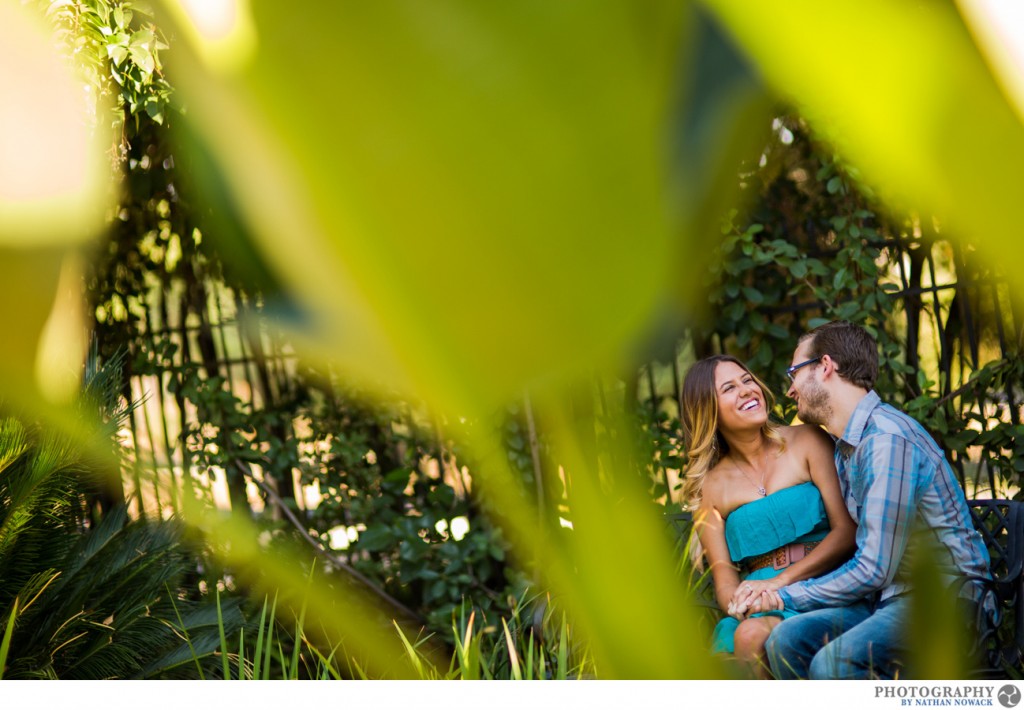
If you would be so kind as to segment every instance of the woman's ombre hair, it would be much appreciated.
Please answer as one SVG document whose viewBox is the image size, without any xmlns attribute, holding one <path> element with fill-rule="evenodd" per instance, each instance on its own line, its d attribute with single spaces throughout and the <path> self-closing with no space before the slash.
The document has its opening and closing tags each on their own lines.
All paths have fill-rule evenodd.
<svg viewBox="0 0 1024 710">
<path fill-rule="evenodd" d="M 688 462 L 682 488 L 682 501 L 694 514 L 695 528 L 698 523 L 697 513 L 701 506 L 703 488 L 706 475 L 728 452 L 728 445 L 718 428 L 719 420 L 718 397 L 715 376 L 718 365 L 724 362 L 734 363 L 751 376 L 762 393 L 767 411 L 771 412 L 775 404 L 774 396 L 767 386 L 738 359 L 729 355 L 713 355 L 696 362 L 688 371 L 683 381 L 681 421 L 684 445 Z M 784 449 L 784 440 L 778 432 L 778 427 L 769 416 L 762 428 L 762 435 Z M 703 550 L 695 535 L 689 544 L 692 561 L 699 566 Z"/>
</svg>

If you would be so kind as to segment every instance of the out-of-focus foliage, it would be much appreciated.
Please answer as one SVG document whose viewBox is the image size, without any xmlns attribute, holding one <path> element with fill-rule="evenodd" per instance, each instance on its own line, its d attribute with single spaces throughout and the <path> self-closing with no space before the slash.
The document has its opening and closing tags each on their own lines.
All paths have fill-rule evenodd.
<svg viewBox="0 0 1024 710">
<path fill-rule="evenodd" d="M 461 613 L 452 620 L 446 632 L 455 641 L 447 664 L 439 665 L 435 655 L 424 650 L 429 647 L 430 638 L 409 638 L 396 624 L 393 634 L 401 640 L 403 656 L 408 660 L 413 678 L 424 680 L 548 680 L 591 679 L 600 677 L 587 647 L 576 639 L 563 613 L 547 603 L 524 603 L 521 598 L 513 606 L 509 615 L 491 621 L 475 612 Z M 281 622 L 278 598 L 264 598 L 253 621 L 235 641 L 222 627 L 220 654 L 223 664 L 217 677 L 258 680 L 275 680 L 371 678 L 357 660 L 346 656 L 342 646 L 319 645 L 309 631 L 318 624 L 304 609 L 293 623 Z M 200 679 L 208 677 L 200 670 Z"/>
<path fill-rule="evenodd" d="M 764 150 L 764 166 L 743 175 L 754 208 L 740 217 L 735 210 L 725 220 L 715 262 L 710 272 L 708 302 L 714 306 L 713 332 L 725 348 L 749 354 L 746 361 L 757 373 L 764 373 L 771 388 L 781 395 L 788 386 L 781 374 L 788 366 L 797 339 L 806 329 L 829 320 L 847 320 L 864 325 L 881 342 L 880 392 L 899 391 L 901 376 L 912 370 L 901 360 L 902 349 L 889 328 L 897 301 L 890 295 L 900 288 L 889 276 L 898 252 L 890 249 L 895 231 L 862 195 L 857 183 L 842 173 L 833 158 L 813 149 L 802 122 L 776 119 L 777 131 Z M 780 397 L 785 416 L 790 404 Z"/>
<path fill-rule="evenodd" d="M 150 17 L 135 3 L 104 0 L 36 0 L 36 4 L 42 7 L 57 30 L 56 37 L 75 64 L 92 90 L 101 96 L 113 99 L 110 117 L 112 126 L 124 135 L 120 136 L 122 149 L 135 137 L 140 125 L 139 118 L 143 113 L 159 124 L 164 122 L 171 90 L 164 76 L 159 53 L 168 48 Z"/>
<path fill-rule="evenodd" d="M 432 631 L 447 632 L 456 609 L 475 607 L 484 612 L 509 613 L 514 567 L 506 565 L 507 541 L 478 507 L 484 501 L 469 494 L 470 478 L 452 464 L 456 454 L 437 452 L 436 431 L 401 413 L 398 406 L 367 406 L 358 393 L 337 387 L 308 403 L 310 436 L 302 442 L 304 483 L 317 483 L 322 499 L 308 519 L 328 543 L 331 530 L 357 533 L 345 553 L 353 567 L 381 584 L 392 595 L 419 613 Z M 432 457 L 442 470 L 430 473 L 421 462 Z"/>
<path fill-rule="evenodd" d="M 29 678 L 86 679 L 175 676 L 183 664 L 206 664 L 216 645 L 216 616 L 196 600 L 185 580 L 195 567 L 179 523 L 130 521 L 123 506 L 98 517 L 84 505 L 86 495 L 106 486 L 108 459 L 94 455 L 104 444 L 91 447 L 51 429 L 7 416 L 0 421 L 0 630 L 0 674 L 5 679 Z M 117 377 L 108 367 L 89 377 L 76 415 L 94 422 L 102 412 L 107 418 L 97 434 L 110 440 L 124 413 L 109 408 L 116 400 Z M 240 625 L 237 602 L 225 605 L 222 616 L 233 633 Z M 188 650 L 178 633 L 187 633 L 192 639 Z"/>
<path fill-rule="evenodd" d="M 893 210 L 912 210 L 936 216 L 947 232 L 978 247 L 984 258 L 994 264 L 1020 260 L 1024 253 L 1015 233 L 1017 200 L 1016 169 L 1024 158 L 1024 131 L 1016 112 L 953 3 L 884 2 L 834 3 L 824 8 L 813 2 L 789 3 L 783 13 L 773 6 L 730 0 L 702 1 L 756 64 L 768 84 L 797 109 L 875 189 L 880 200 Z M 815 44 L 813 61 L 807 58 L 805 37 L 825 37 L 829 40 Z M 1007 275 L 1020 285 L 1017 271 Z"/>
<path fill-rule="evenodd" d="M 971 374 L 970 379 L 954 392 L 940 392 L 937 382 L 922 378 L 923 394 L 906 403 L 906 409 L 924 423 L 963 471 L 964 462 L 977 461 L 977 466 L 968 463 L 975 487 L 1000 496 L 1021 498 L 1021 484 L 1024 479 L 1024 426 L 1012 414 L 1016 399 L 1024 387 L 1024 363 L 1018 355 L 990 362 Z"/>
<path fill-rule="evenodd" d="M 200 368 L 187 365 L 172 390 L 196 409 L 198 423 L 185 432 L 186 453 L 196 470 L 222 469 L 228 472 L 232 508 L 242 511 L 250 510 L 245 478 L 235 474 L 240 463 L 258 470 L 262 481 L 276 486 L 281 497 L 269 498 L 264 492 L 262 522 L 278 536 L 296 532 L 276 507 L 285 503 L 325 548 L 418 616 L 431 632 L 448 633 L 454 612 L 465 607 L 487 614 L 508 613 L 521 584 L 506 556 L 509 544 L 480 507 L 485 501 L 470 494 L 471 480 L 465 463 L 455 451 L 439 452 L 438 432 L 429 421 L 418 420 L 401 402 L 370 404 L 352 388 L 307 370 L 293 395 L 265 408 L 253 409 L 229 391 L 222 377 L 204 377 Z M 299 508 L 296 501 L 305 501 L 304 485 L 313 487 L 317 503 Z M 292 486 L 293 471 L 301 472 L 297 488 Z"/>
<path fill-rule="evenodd" d="M 592 414 L 567 411 L 550 396 L 552 384 L 572 378 L 579 369 L 603 369 L 624 361 L 629 347 L 673 288 L 668 256 L 684 210 L 672 195 L 674 122 L 695 50 L 681 41 L 694 26 L 690 10 L 668 5 L 620 3 L 594 8 L 529 3 L 480 9 L 448 2 L 426 10 L 414 3 L 338 4 L 323 8 L 316 24 L 267 3 L 251 6 L 255 42 L 250 59 L 225 68 L 201 49 L 193 56 L 183 45 L 168 66 L 190 113 L 184 150 L 208 159 L 197 167 L 198 194 L 218 195 L 217 211 L 238 218 L 245 236 L 304 317 L 288 323 L 303 355 L 326 358 L 367 386 L 380 381 L 428 404 L 447 419 L 478 422 L 467 442 L 479 494 L 501 512 L 518 553 L 528 559 L 544 540 L 542 577 L 557 588 L 595 646 L 596 661 L 609 677 L 677 677 L 712 673 L 702 650 L 674 648 L 689 626 L 683 604 L 654 610 L 634 603 L 640 593 L 670 598 L 679 594 L 667 541 L 643 491 L 614 470 L 615 460 L 628 460 L 630 443 L 610 440 L 616 453 L 582 450 L 577 438 L 604 426 Z M 553 454 L 572 478 L 572 535 L 560 538 L 521 490 L 504 449 L 494 413 L 541 381 L 546 394 L 537 416 L 545 421 Z M 728 173 L 727 147 L 704 154 L 703 171 Z M 746 125 L 734 112 L 751 106 L 747 100 L 707 114 Z M 296 56 L 290 37 L 302 35 L 304 50 Z M 631 527 L 633 541 L 609 533 Z M 320 97 L 317 111 L 305 106 L 312 95 Z"/>
<path fill-rule="evenodd" d="M 88 119 L 103 104 L 76 75 L 75 69 L 53 50 L 48 26 L 24 4 L 6 2 L 0 9 L 0 63 L 6 68 L 0 76 L 0 197 L 0 314 L 7 329 L 18 335 L 8 340 L 0 370 L 7 398 L 41 405 L 50 401 L 67 401 L 73 392 L 85 352 L 77 274 L 80 269 L 72 250 L 100 232 L 110 199 L 110 179 L 103 151 L 106 133 Z M 59 419 L 59 409 L 50 414 Z"/>
<path fill-rule="evenodd" d="M 756 367 L 779 372 L 802 317 L 778 324 L 758 308 L 777 300 L 822 301 L 823 315 L 867 322 L 882 338 L 889 385 L 907 398 L 930 391 L 928 382 L 910 377 L 887 327 L 893 311 L 879 271 L 889 237 L 913 221 L 901 209 L 937 216 L 948 232 L 1015 256 L 1012 173 L 1024 145 L 1020 125 L 948 4 L 877 3 L 779 10 L 722 0 L 706 2 L 741 50 L 687 3 L 564 4 L 536 1 L 481 6 L 456 2 L 332 2 L 309 15 L 272 2 L 167 3 L 166 32 L 179 40 L 167 63 L 184 116 L 168 110 L 156 32 L 120 3 L 52 3 L 62 20 L 86 19 L 85 65 L 114 67 L 129 188 L 118 215 L 120 236 L 91 278 L 97 321 L 127 334 L 148 316 L 147 299 L 176 269 L 218 269 L 198 247 L 215 238 L 225 266 L 259 286 L 266 305 L 315 367 L 335 367 L 361 389 L 390 388 L 441 418 L 459 440 L 455 464 L 472 463 L 473 498 L 448 500 L 449 479 L 421 479 L 411 459 L 387 467 L 363 435 L 381 422 L 308 405 L 321 454 L 303 461 L 298 443 L 273 437 L 294 419 L 282 411 L 256 416 L 224 390 L 200 341 L 197 363 L 177 373 L 181 399 L 201 406 L 210 429 L 187 432 L 200 464 L 256 463 L 286 486 L 292 467 L 317 469 L 328 497 L 319 523 L 364 523 L 354 563 L 449 609 L 466 584 L 503 594 L 501 574 L 484 574 L 507 552 L 563 602 L 603 677 L 708 677 L 720 671 L 691 637 L 695 622 L 681 595 L 664 526 L 649 496 L 670 488 L 647 464 L 654 449 L 666 465 L 679 459 L 671 419 L 654 414 L 659 438 L 648 448 L 636 444 L 635 391 L 606 384 L 630 366 L 653 329 L 694 318 L 693 294 L 721 245 L 719 347 L 747 350 Z M 740 156 L 756 162 L 772 117 L 759 75 L 789 100 L 842 159 L 825 150 L 788 207 L 790 217 L 809 207 L 820 229 L 801 243 L 772 219 L 739 211 L 720 233 L 719 219 L 736 198 L 734 177 Z M 260 531 L 239 508 L 228 522 L 188 497 L 181 507 L 210 537 L 221 560 L 257 589 L 279 583 L 293 608 L 304 587 L 285 557 L 266 558 Z M 310 585 L 310 608 L 330 627 L 327 638 L 360 645 L 375 673 L 409 675 L 415 663 L 398 661 L 379 624 L 360 621 L 365 600 L 334 578 Z M 4 383 L 15 387 L 27 378 L 48 300 L 31 297 L 27 279 L 11 280 L 23 311 Z M 482 517 L 460 549 L 427 523 L 478 504 L 503 525 L 500 541 Z M 136 366 L 156 372 L 175 362 L 172 347 L 142 353 Z M 507 411 L 527 393 L 542 443 L 528 444 L 530 423 Z M 805 56 L 805 36 L 830 36 L 815 62 Z M 872 185 L 890 213 L 857 196 L 859 184 Z M 156 130 L 167 123 L 180 132 L 174 153 Z M 209 292 L 190 293 L 197 315 Z M 343 504 L 343 486 L 359 484 Z"/>
<path fill-rule="evenodd" d="M 600 8 L 554 7 L 539 1 L 485 9 L 449 2 L 430 8 L 399 2 L 377 4 L 337 3 L 321 8 L 315 24 L 272 4 L 252 4 L 257 46 L 250 59 L 226 75 L 182 45 L 171 63 L 199 148 L 213 161 L 202 185 L 225 183 L 252 241 L 308 317 L 307 347 L 340 363 L 346 373 L 411 391 L 444 408 L 489 410 L 537 379 L 571 375 L 578 366 L 619 359 L 623 345 L 649 323 L 650 312 L 670 283 L 671 212 L 668 192 L 670 115 L 681 89 L 675 69 L 688 23 L 674 5 L 613 3 Z M 301 36 L 304 51 L 296 55 L 291 38 Z"/>
<path fill-rule="evenodd" d="M 741 214 L 734 211 L 724 223 L 717 256 L 707 279 L 709 309 L 702 328 L 694 332 L 697 350 L 725 350 L 741 356 L 780 394 L 788 386 L 783 375 L 800 334 L 826 320 L 845 319 L 865 325 L 880 342 L 881 364 L 877 392 L 920 420 L 949 454 L 971 489 L 1007 495 L 1019 488 L 1022 464 L 1014 464 L 1020 445 L 1020 418 L 1013 408 L 1024 387 L 1017 358 L 1021 345 L 1011 303 L 1000 306 L 996 285 L 1006 278 L 1005 269 L 987 266 L 966 248 L 936 265 L 931 252 L 949 242 L 944 232 L 935 231 L 935 219 L 920 214 L 902 218 L 880 205 L 870 189 L 809 132 L 806 121 L 780 117 L 760 165 L 744 171 L 742 179 L 752 208 Z M 787 420 L 793 416 L 791 401 L 781 396 L 778 415 Z M 991 295 L 982 296 L 976 286 L 992 281 Z M 948 283 L 935 283 L 944 269 Z M 929 286 L 943 287 L 943 292 L 928 293 Z"/>
</svg>

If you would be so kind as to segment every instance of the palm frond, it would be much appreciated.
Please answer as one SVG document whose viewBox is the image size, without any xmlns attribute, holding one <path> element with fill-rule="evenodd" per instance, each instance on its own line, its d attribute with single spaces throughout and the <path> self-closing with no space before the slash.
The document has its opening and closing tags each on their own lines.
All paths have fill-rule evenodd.
<svg viewBox="0 0 1024 710">
<path fill-rule="evenodd" d="M 7 665 L 2 670 L 5 678 L 117 678 L 185 675 L 194 652 L 206 663 L 218 647 L 216 609 L 178 598 L 183 579 L 196 570 L 177 522 L 132 520 L 122 506 L 95 520 L 87 520 L 83 500 L 99 483 L 103 451 L 85 431 L 110 435 L 128 407 L 120 399 L 117 370 L 124 362 L 116 360 L 101 367 L 91 360 L 79 409 L 84 428 L 74 432 L 36 429 L 13 418 L 0 419 L 0 630 L 4 634 Z M 244 625 L 238 601 L 223 605 L 224 625 L 233 635 Z M 194 651 L 183 650 L 187 634 Z M 175 604 L 184 611 L 179 623 Z"/>
</svg>

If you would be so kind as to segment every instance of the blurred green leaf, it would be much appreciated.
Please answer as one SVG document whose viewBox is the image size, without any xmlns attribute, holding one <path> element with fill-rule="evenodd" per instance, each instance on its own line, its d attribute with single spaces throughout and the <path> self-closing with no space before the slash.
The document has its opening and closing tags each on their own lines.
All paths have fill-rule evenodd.
<svg viewBox="0 0 1024 710">
<path fill-rule="evenodd" d="M 607 364 L 619 355 L 619 345 L 648 327 L 650 314 L 677 275 L 668 258 L 672 242 L 665 144 L 671 137 L 665 117 L 678 89 L 675 65 L 684 24 L 679 8 L 618 2 L 595 7 L 529 2 L 482 7 L 447 1 L 425 8 L 414 2 L 340 3 L 319 7 L 315 23 L 281 5 L 253 6 L 259 44 L 251 63 L 232 76 L 221 76 L 183 55 L 171 69 L 189 107 L 190 116 L 245 215 L 244 224 L 282 282 L 312 316 L 306 344 L 374 382 L 384 380 L 440 403 L 491 407 L 536 378 L 573 373 L 582 363 Z M 303 52 L 295 53 L 294 36 L 303 36 Z M 318 99 L 318 111 L 308 110 L 311 96 Z"/>
<path fill-rule="evenodd" d="M 960 587 L 954 577 L 943 573 L 940 562 L 948 557 L 946 549 L 938 549 L 931 534 L 926 531 L 917 531 L 912 573 L 914 589 L 921 592 L 911 596 L 907 638 L 910 643 L 908 676 L 917 679 L 953 679 L 970 677 L 968 651 L 971 647 L 968 630 L 972 617 L 967 611 L 966 600 L 957 599 Z"/>
<path fill-rule="evenodd" d="M 116 66 L 120 66 L 124 62 L 128 55 L 128 49 L 120 44 L 107 44 L 107 51 L 109 56 Z"/>
<path fill-rule="evenodd" d="M 55 53 L 51 33 L 24 4 L 4 3 L 0 5 L 0 66 L 18 68 L 0 76 L 0 283 L 0 312 L 8 335 L 0 365 L 0 379 L 7 402 L 44 410 L 55 392 L 47 386 L 59 381 L 77 387 L 84 358 L 80 267 L 74 269 L 78 248 L 100 232 L 112 196 L 109 164 L 104 154 L 110 134 L 90 124 L 89 111 L 104 111 L 107 105 L 98 99 L 90 106 L 76 70 Z"/>
<path fill-rule="evenodd" d="M 230 210 L 239 260 L 255 245 L 258 261 L 303 316 L 292 331 L 305 355 L 340 362 L 344 374 L 416 395 L 447 414 L 487 417 L 541 381 L 548 397 L 581 372 L 620 368 L 625 344 L 640 338 L 668 299 L 696 283 L 702 261 L 678 259 L 681 236 L 686 255 L 703 254 L 734 191 L 739 159 L 756 156 L 759 124 L 766 131 L 768 103 L 758 79 L 706 18 L 695 23 L 687 5 L 617 1 L 596 6 L 531 0 L 507 4 L 347 2 L 318 6 L 316 22 L 286 6 L 263 3 L 252 7 L 257 44 L 249 62 L 225 70 L 200 45 L 192 55 L 183 46 L 169 69 L 188 108 L 188 129 L 203 148 L 200 181 L 224 187 L 212 209 Z M 468 443 L 482 460 L 472 484 L 501 512 L 518 555 L 542 559 L 541 573 L 567 598 L 607 677 L 711 677 L 721 672 L 702 646 L 678 643 L 693 625 L 686 607 L 641 599 L 672 600 L 681 592 L 662 521 L 636 483 L 623 483 L 612 504 L 601 492 L 604 478 L 625 475 L 610 462 L 629 460 L 625 449 L 596 464 L 581 452 L 582 430 L 556 425 L 573 480 L 571 545 L 551 548 L 531 503 L 521 497 L 502 442 L 483 431 Z M 371 545 L 388 533 L 371 525 L 358 544 Z M 441 578 L 426 591 L 440 600 L 451 591 Z"/>
<path fill-rule="evenodd" d="M 383 550 L 392 544 L 394 540 L 394 535 L 391 529 L 387 526 L 378 524 L 368 526 L 368 528 L 359 534 L 358 544 L 360 548 L 371 552 Z"/>
<path fill-rule="evenodd" d="M 780 97 L 792 102 L 820 135 L 831 142 L 891 209 L 934 214 L 948 231 L 969 237 L 989 260 L 1024 259 L 1024 244 L 1015 237 L 1019 196 L 1017 172 L 1024 159 L 1024 130 L 952 3 L 916 3 L 879 0 L 824 5 L 806 0 L 787 4 L 785 13 L 770 5 L 731 0 L 703 0 L 752 60 Z M 827 37 L 829 41 L 816 44 L 814 60 L 806 58 L 807 37 Z M 1021 287 L 1021 271 L 1011 270 L 1010 277 Z"/>
<path fill-rule="evenodd" d="M 152 73 L 155 68 L 155 61 L 151 52 L 148 48 L 132 44 L 129 48 L 129 53 L 132 59 L 138 67 L 148 74 Z"/>
</svg>

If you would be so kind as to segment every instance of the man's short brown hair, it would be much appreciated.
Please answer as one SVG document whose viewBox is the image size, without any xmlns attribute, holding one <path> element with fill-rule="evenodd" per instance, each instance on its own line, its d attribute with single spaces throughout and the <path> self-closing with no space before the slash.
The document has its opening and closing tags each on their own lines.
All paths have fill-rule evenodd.
<svg viewBox="0 0 1024 710">
<path fill-rule="evenodd" d="M 871 391 L 877 379 L 879 367 L 878 345 L 876 340 L 862 327 L 846 321 L 836 321 L 819 326 L 800 338 L 800 343 L 809 342 L 808 358 L 817 358 L 827 354 L 836 364 L 838 375 L 850 383 Z"/>
</svg>

